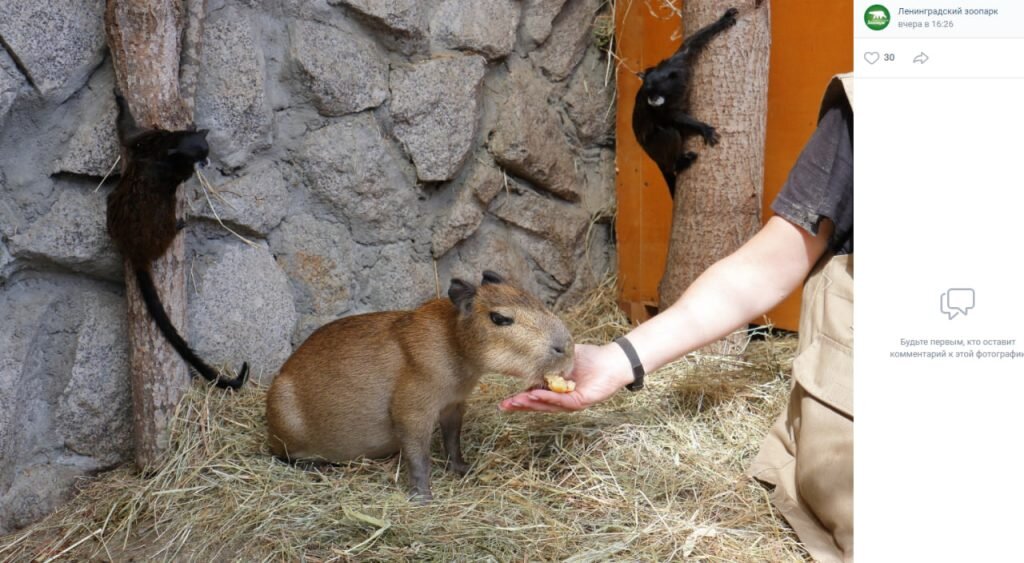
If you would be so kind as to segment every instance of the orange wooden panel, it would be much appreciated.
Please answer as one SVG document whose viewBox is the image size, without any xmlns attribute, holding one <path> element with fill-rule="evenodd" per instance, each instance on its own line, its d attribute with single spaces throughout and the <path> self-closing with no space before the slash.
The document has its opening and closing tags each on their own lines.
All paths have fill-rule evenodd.
<svg viewBox="0 0 1024 563">
<path fill-rule="evenodd" d="M 677 13 L 649 0 L 619 0 L 616 4 L 616 36 L 621 67 L 618 74 L 617 133 L 617 181 L 618 211 L 616 224 L 619 264 L 620 300 L 627 303 L 658 303 L 657 289 L 664 268 L 671 223 L 671 201 L 656 166 L 641 150 L 632 134 L 631 119 L 634 97 L 641 81 L 632 73 L 655 64 L 675 50 L 683 38 Z M 829 78 L 834 74 L 852 70 L 853 0 L 775 0 L 771 3 L 772 47 L 770 63 L 764 199 L 764 219 L 771 215 L 769 207 L 814 128 L 820 99 Z M 795 330 L 798 324 L 800 295 L 798 291 L 768 315 L 777 327 Z"/>
<path fill-rule="evenodd" d="M 771 216 L 770 204 L 783 185 L 793 164 L 815 128 L 821 97 L 830 78 L 835 74 L 853 71 L 853 0 L 773 0 L 771 4 L 772 46 L 770 57 L 768 111 L 765 155 L 764 220 Z M 767 316 L 779 328 L 797 330 L 801 291 L 797 290 Z"/>
<path fill-rule="evenodd" d="M 616 35 L 620 64 L 617 81 L 618 97 L 616 135 L 617 194 L 618 202 L 616 229 L 621 297 L 623 302 L 657 303 L 657 289 L 664 269 L 671 223 L 672 203 L 657 166 L 643 152 L 634 138 L 631 123 L 633 104 L 640 82 L 635 73 L 655 64 L 675 51 L 682 39 L 680 18 L 677 12 L 664 8 L 663 3 L 646 0 L 617 0 L 616 5 Z"/>
</svg>

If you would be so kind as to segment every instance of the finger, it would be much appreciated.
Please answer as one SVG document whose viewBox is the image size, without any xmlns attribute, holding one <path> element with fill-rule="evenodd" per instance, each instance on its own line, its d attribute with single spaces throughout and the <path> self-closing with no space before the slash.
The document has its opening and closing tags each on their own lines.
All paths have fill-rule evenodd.
<svg viewBox="0 0 1024 563">
<path fill-rule="evenodd" d="M 499 410 L 508 412 L 519 411 L 554 412 L 568 412 L 579 409 L 570 405 L 566 405 L 559 403 L 552 403 L 539 400 L 531 396 L 532 392 L 522 393 L 506 399 L 499 404 Z"/>
<path fill-rule="evenodd" d="M 527 399 L 520 399 L 513 397 L 501 401 L 498 406 L 499 410 L 508 411 L 521 410 L 521 407 L 526 403 Z"/>
<path fill-rule="evenodd" d="M 542 389 L 533 389 L 535 390 L 525 391 L 504 399 L 500 404 L 501 407 L 512 407 L 531 402 L 542 402 L 547 404 L 558 405 L 568 408 L 575 407 L 581 402 L 574 397 L 571 400 L 570 397 L 576 393 L 565 394 Z"/>
<path fill-rule="evenodd" d="M 517 406 L 513 406 L 506 410 L 506 412 L 533 412 L 556 413 L 561 413 L 570 412 L 569 410 L 559 406 L 536 401 L 527 401 L 529 402 L 518 403 Z"/>
<path fill-rule="evenodd" d="M 579 410 L 583 408 L 582 402 L 577 392 L 566 393 L 558 393 L 546 390 L 535 390 L 527 393 L 527 397 L 533 401 L 560 407 L 567 411 L 572 411 Z"/>
<path fill-rule="evenodd" d="M 527 402 L 529 402 L 529 397 L 528 392 L 522 392 L 506 398 L 499 403 L 499 409 L 504 410 L 513 410 L 514 407 L 518 407 Z"/>
</svg>

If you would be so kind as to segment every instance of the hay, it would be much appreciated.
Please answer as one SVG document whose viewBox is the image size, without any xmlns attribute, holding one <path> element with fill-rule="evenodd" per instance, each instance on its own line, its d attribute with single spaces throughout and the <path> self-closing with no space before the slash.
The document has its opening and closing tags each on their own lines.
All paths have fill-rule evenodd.
<svg viewBox="0 0 1024 563">
<path fill-rule="evenodd" d="M 766 490 L 742 476 L 772 421 L 786 402 L 793 338 L 769 338 L 753 342 L 741 368 L 721 371 L 713 358 L 691 356 L 649 376 L 649 389 L 635 394 L 624 392 L 602 405 L 574 415 L 506 414 L 496 411 L 497 401 L 519 389 L 514 381 L 486 376 L 469 405 L 463 440 L 472 472 L 462 480 L 444 472 L 439 442 L 434 444 L 433 503 L 423 506 L 407 501 L 405 474 L 398 459 L 364 460 L 339 466 L 292 467 L 269 457 L 264 443 L 263 388 L 253 385 L 233 394 L 197 384 L 189 391 L 175 418 L 172 455 L 146 479 L 127 467 L 111 471 L 86 484 L 69 505 L 32 527 L 0 540 L 0 560 L 239 560 L 377 561 L 408 560 L 596 560 L 804 561 L 807 555 L 767 501 Z M 580 342 L 606 342 L 629 328 L 614 303 L 615 283 L 606 282 L 581 304 L 563 313 Z"/>
</svg>

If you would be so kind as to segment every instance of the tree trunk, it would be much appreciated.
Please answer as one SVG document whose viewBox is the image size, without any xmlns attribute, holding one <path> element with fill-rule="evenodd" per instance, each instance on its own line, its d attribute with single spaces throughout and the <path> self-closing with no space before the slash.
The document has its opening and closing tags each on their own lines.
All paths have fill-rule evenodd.
<svg viewBox="0 0 1024 563">
<path fill-rule="evenodd" d="M 126 99 L 137 122 L 142 126 L 173 130 L 183 130 L 192 123 L 191 104 L 184 101 L 178 88 L 183 32 L 189 11 L 185 0 L 108 0 L 106 8 L 106 31 L 118 87 Z M 152 321 L 141 298 L 130 265 L 125 261 L 126 296 L 128 305 L 131 378 L 133 401 L 133 433 L 136 465 L 141 469 L 154 466 L 169 444 L 169 426 L 178 403 L 189 383 L 188 368 Z M 153 281 L 172 322 L 180 331 L 184 332 L 186 295 L 183 236 L 179 236 L 164 256 L 153 263 Z M 183 204 L 179 203 L 179 216 L 183 210 Z M 192 18 L 198 26 L 201 19 Z M 196 32 L 189 37 L 200 37 Z"/>
<path fill-rule="evenodd" d="M 700 2 L 684 2 L 682 17 L 687 35 L 716 20 L 731 6 L 741 9 L 738 23 L 715 38 L 697 58 L 691 78 L 691 110 L 694 117 L 717 128 L 722 140 L 716 147 L 706 147 L 698 135 L 690 139 L 687 149 L 700 154 L 693 166 L 678 175 L 667 263 L 659 288 L 661 309 L 670 306 L 696 278 L 715 262 L 733 252 L 760 229 L 767 105 L 768 68 L 770 41 L 769 1 L 765 0 L 757 7 L 754 0 L 708 0 Z M 717 354 L 742 354 L 747 339 L 734 335 L 709 346 L 709 352 Z"/>
</svg>

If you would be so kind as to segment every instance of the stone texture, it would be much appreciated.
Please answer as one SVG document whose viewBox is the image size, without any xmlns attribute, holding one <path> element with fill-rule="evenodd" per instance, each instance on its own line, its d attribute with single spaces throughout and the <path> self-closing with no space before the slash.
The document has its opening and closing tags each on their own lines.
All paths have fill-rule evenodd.
<svg viewBox="0 0 1024 563">
<path fill-rule="evenodd" d="M 484 210 L 472 190 L 464 185 L 459 191 L 454 201 L 435 228 L 432 239 L 432 255 L 436 258 L 442 256 L 458 243 L 468 237 L 478 228 L 484 217 Z"/>
<path fill-rule="evenodd" d="M 299 21 L 290 25 L 291 56 L 297 64 L 300 80 L 311 93 L 313 102 L 320 113 L 329 116 L 339 116 L 379 106 L 388 98 L 388 71 L 387 58 L 372 40 L 353 29 L 343 29 L 315 22 Z"/>
<path fill-rule="evenodd" d="M 85 83 L 91 71 L 102 61 L 105 44 L 103 21 L 104 2 L 100 0 L 0 0 L 0 36 L 29 75 L 29 80 L 48 101 L 59 103 L 67 99 Z"/>
<path fill-rule="evenodd" d="M 599 49 L 592 47 L 587 50 L 582 62 L 572 78 L 565 99 L 567 113 L 575 126 L 576 136 L 583 145 L 612 145 L 614 138 L 614 129 L 616 114 L 615 105 L 615 78 L 613 73 L 609 73 L 607 61 Z"/>
<path fill-rule="evenodd" d="M 253 381 L 268 383 L 292 351 L 291 335 L 298 317 L 289 289 L 288 278 L 265 247 L 253 248 L 233 238 L 224 238 L 217 253 L 205 253 L 194 261 L 194 284 L 189 285 L 188 340 L 194 349 L 209 365 L 225 367 L 230 371 L 239 369 L 243 361 L 248 361 Z"/>
<path fill-rule="evenodd" d="M 538 46 L 546 41 L 552 30 L 553 21 L 562 9 L 567 0 L 524 0 L 522 20 L 520 35 L 525 44 L 531 48 Z"/>
<path fill-rule="evenodd" d="M 569 204 L 552 198 L 540 195 L 514 182 L 507 193 L 499 194 L 491 206 L 490 211 L 493 215 L 518 228 L 511 233 L 511 238 L 537 265 L 541 270 L 551 276 L 557 285 L 555 295 L 562 292 L 576 280 L 577 272 L 586 265 L 584 258 L 587 248 L 587 238 L 592 216 L 582 206 Z"/>
<path fill-rule="evenodd" d="M 558 290 L 563 289 L 574 281 L 576 274 L 576 256 L 572 250 L 536 235 L 521 231 L 511 232 L 511 239 L 516 242 L 539 267 L 543 271 L 550 275 L 559 285 Z"/>
<path fill-rule="evenodd" d="M 455 195 L 453 200 L 446 208 L 435 225 L 432 240 L 432 255 L 438 259 L 461 241 L 472 235 L 482 222 L 485 208 L 503 187 L 505 178 L 488 159 L 484 160 L 483 155 L 478 155 L 478 159 L 471 160 L 462 175 L 461 181 L 454 186 Z"/>
<path fill-rule="evenodd" d="M 78 331 L 77 345 L 70 380 L 55 412 L 57 434 L 63 438 L 64 446 L 74 454 L 92 457 L 101 465 L 110 466 L 130 457 L 132 450 L 131 397 L 125 390 L 130 388 L 126 301 L 122 297 L 109 294 L 95 294 L 82 301 L 84 317 Z"/>
<path fill-rule="evenodd" d="M 382 136 L 372 115 L 361 114 L 343 119 L 307 135 L 305 144 L 301 149 L 300 167 L 306 183 L 315 195 L 332 206 L 334 214 L 347 220 L 354 240 L 363 244 L 377 244 L 410 238 L 420 230 L 423 221 L 420 208 L 417 204 L 418 191 L 399 169 L 400 158 L 394 155 L 388 143 Z"/>
<path fill-rule="evenodd" d="M 589 41 L 594 17 L 601 5 L 601 0 L 569 0 L 561 13 L 556 19 L 549 37 L 541 47 L 530 55 L 531 59 L 540 67 L 549 78 L 560 81 L 568 77 L 583 55 Z"/>
<path fill-rule="evenodd" d="M 485 60 L 478 56 L 435 59 L 416 64 L 406 70 L 395 70 L 392 77 L 393 97 L 391 107 L 395 135 L 404 143 L 416 166 L 418 177 L 424 181 L 443 181 L 453 177 L 465 161 L 476 135 L 480 111 L 480 88 L 486 69 Z"/>
<path fill-rule="evenodd" d="M 10 272 L 10 266 L 14 263 L 14 259 L 8 250 L 5 241 L 5 237 L 0 236 L 0 283 L 7 279 Z"/>
<path fill-rule="evenodd" d="M 471 168 L 467 179 L 466 184 L 472 187 L 474 193 L 477 198 L 484 206 L 488 205 L 501 190 L 507 188 L 509 181 L 503 173 L 494 167 L 494 163 L 488 157 L 485 161 L 481 156 L 481 161 L 476 162 L 473 168 Z"/>
<path fill-rule="evenodd" d="M 474 235 L 461 244 L 450 254 L 451 262 L 446 265 L 451 273 L 450 277 L 478 283 L 484 270 L 492 270 L 519 284 L 526 290 L 539 295 L 539 287 L 536 283 L 526 253 L 513 239 L 507 230 L 486 220 Z M 442 277 L 442 294 L 446 295 L 448 286 Z"/>
<path fill-rule="evenodd" d="M 19 469 L 11 488 L 0 494 L 0 534 L 8 533 L 40 520 L 70 500 L 75 494 L 74 483 L 86 473 L 72 466 L 42 462 Z"/>
<path fill-rule="evenodd" d="M 131 444 L 125 308 L 123 298 L 99 289 L 88 282 L 66 278 L 42 279 L 22 277 L 0 288 L 0 310 L 10 313 L 0 325 L 0 460 L 0 533 L 21 527 L 49 513 L 71 495 L 76 479 L 120 462 Z"/>
<path fill-rule="evenodd" d="M 15 66 L 14 62 L 4 50 L 0 49 L 0 126 L 2 126 L 6 117 L 18 94 L 18 92 L 25 82 Z"/>
<path fill-rule="evenodd" d="M 526 63 L 519 61 L 510 62 L 510 71 L 505 99 L 499 102 L 497 122 L 490 136 L 489 147 L 497 163 L 509 171 L 526 179 L 561 198 L 571 201 L 579 201 L 579 187 L 571 150 L 561 129 L 558 117 L 553 110 L 538 100 L 546 100 L 548 91 L 541 80 Z"/>
<path fill-rule="evenodd" d="M 560 307 L 570 306 L 587 297 L 590 291 L 613 275 L 617 266 L 612 237 L 612 222 L 594 224 L 589 233 L 589 237 L 582 255 L 577 260 L 577 265 L 575 278 L 571 285 L 559 296 L 556 303 Z"/>
<path fill-rule="evenodd" d="M 584 179 L 581 206 L 588 215 L 595 216 L 609 217 L 613 216 L 617 205 L 617 197 L 615 183 L 615 152 L 611 149 L 600 149 L 597 153 L 583 160 Z"/>
<path fill-rule="evenodd" d="M 346 227 L 339 223 L 320 220 L 309 214 L 290 215 L 268 239 L 279 266 L 287 273 L 299 318 L 298 324 L 291 338 L 294 345 L 301 343 L 316 328 L 340 317 L 352 308 L 356 289 L 354 273 L 354 245 Z"/>
<path fill-rule="evenodd" d="M 53 173 L 62 172 L 103 178 L 111 169 L 120 154 L 120 150 L 116 129 L 116 121 L 117 109 L 113 94 L 113 71 L 111 65 L 105 65 L 103 69 L 94 74 L 79 104 L 81 120 L 60 156 L 51 168 Z M 120 164 L 111 173 L 119 173 Z"/>
<path fill-rule="evenodd" d="M 441 46 L 448 49 L 473 51 L 493 60 L 508 55 L 514 47 L 521 9 L 519 0 L 444 0 L 435 12 L 430 24 L 431 34 L 435 42 Z"/>
<path fill-rule="evenodd" d="M 106 232 L 106 202 L 104 193 L 67 188 L 61 191 L 58 199 L 49 212 L 11 238 L 10 249 L 14 257 L 55 264 L 73 271 L 112 280 L 121 280 L 123 270 L 122 261 Z"/>
<path fill-rule="evenodd" d="M 231 8 L 225 8 L 210 15 L 204 25 L 201 53 L 201 60 L 196 93 L 195 119 L 198 126 L 211 130 L 208 138 L 212 154 L 230 166 L 238 166 L 245 162 L 252 153 L 270 146 L 273 117 L 268 104 L 265 90 L 264 59 L 257 33 L 247 13 Z"/>
<path fill-rule="evenodd" d="M 5 177 L 0 169 L 0 287 L 13 270 L 14 258 L 11 254 L 8 245 L 10 241 L 10 237 L 17 232 L 18 225 L 17 214 L 13 211 L 5 193 Z"/>
<path fill-rule="evenodd" d="M 224 202 L 210 194 L 210 199 L 216 211 L 215 215 L 196 180 L 189 183 L 193 192 L 191 200 L 195 202 L 192 215 L 214 221 L 218 218 L 232 228 L 239 227 L 244 231 L 266 236 L 274 227 L 280 224 L 288 210 L 289 200 L 289 190 L 287 182 L 279 168 L 272 161 L 263 161 L 246 170 L 243 176 L 218 182 L 208 174 L 208 177 L 222 197 Z"/>
<path fill-rule="evenodd" d="M 589 215 L 578 206 L 559 201 L 555 199 L 539 195 L 527 189 L 520 188 L 505 194 L 499 195 L 490 207 L 491 213 L 509 223 L 534 234 L 548 239 L 561 248 L 572 249 L 577 246 L 589 222 Z"/>
<path fill-rule="evenodd" d="M 19 215 L 9 196 L 8 186 L 5 175 L 2 168 L 0 168 L 0 242 L 5 242 L 16 233 L 21 223 Z"/>
<path fill-rule="evenodd" d="M 391 36 L 382 38 L 393 48 L 406 54 L 410 54 L 425 47 L 426 40 L 429 3 L 422 0 L 328 0 L 328 4 L 345 6 L 371 26 L 384 32 Z"/>
<path fill-rule="evenodd" d="M 364 277 L 367 290 L 363 301 L 372 309 L 409 309 L 414 308 L 436 295 L 434 270 L 431 262 L 425 257 L 417 256 L 411 244 L 405 242 L 376 248 L 373 252 L 377 259 L 368 269 Z M 446 295 L 446 287 L 440 295 Z"/>
<path fill-rule="evenodd" d="M 343 17 L 329 0 L 234 0 L 234 4 L 243 4 L 251 8 L 258 9 L 262 15 L 277 20 L 275 24 L 296 19 L 327 23 L 338 20 L 339 16 Z M 207 0 L 223 4 L 227 0 Z"/>
<path fill-rule="evenodd" d="M 35 386 L 25 386 L 26 372 L 26 363 L 34 346 L 38 331 L 53 304 L 52 285 L 22 283 L 0 286 L 0 310 L 13 312 L 18 311 L 0 324 L 0 459 L 5 460 L 0 466 L 0 491 L 7 489 L 14 480 L 17 467 L 29 454 L 32 447 L 32 434 L 44 434 L 50 421 L 49 412 L 42 409 L 50 404 L 34 400 Z M 4 514 L 0 511 L 0 530 L 8 524 Z M 0 509 L 9 504 L 9 498 L 0 503 Z M 41 422 L 29 424 L 29 420 Z"/>
</svg>

